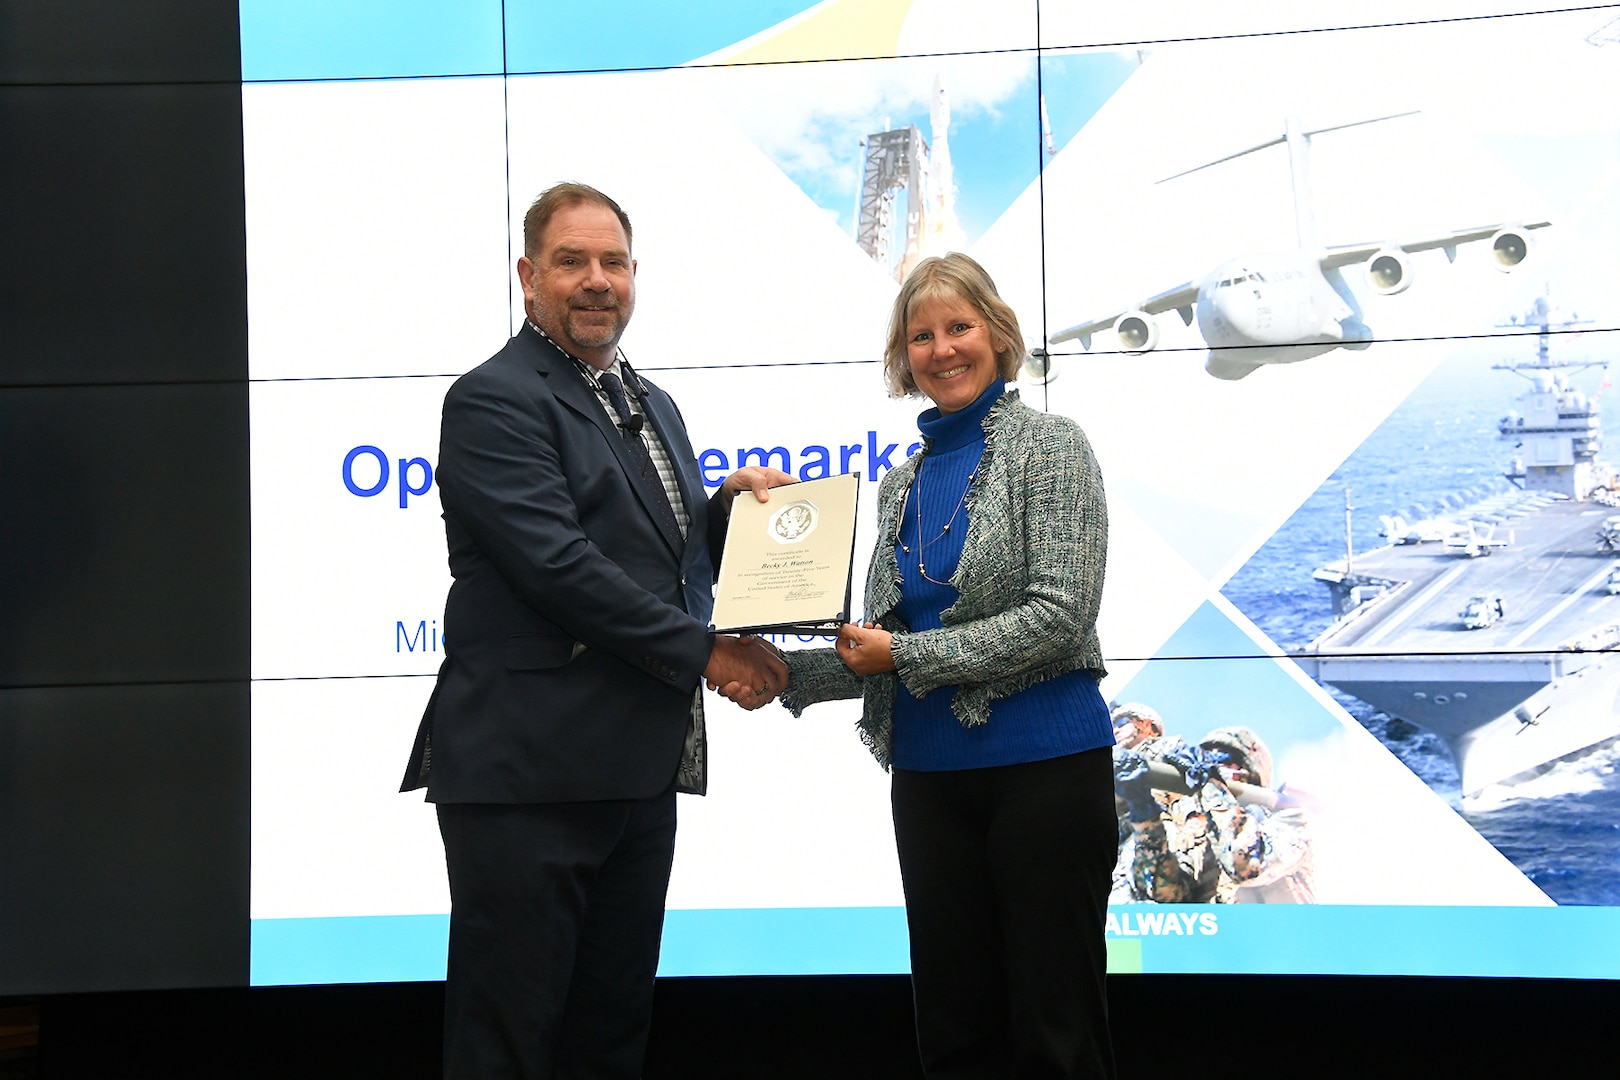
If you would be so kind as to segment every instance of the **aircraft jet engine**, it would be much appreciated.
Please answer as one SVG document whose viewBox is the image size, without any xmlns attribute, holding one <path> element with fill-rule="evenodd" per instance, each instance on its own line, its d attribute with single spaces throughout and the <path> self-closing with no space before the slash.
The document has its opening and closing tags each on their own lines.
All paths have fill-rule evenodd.
<svg viewBox="0 0 1620 1080">
<path fill-rule="evenodd" d="M 1491 249 L 1496 268 L 1504 272 L 1510 272 L 1523 262 L 1530 250 L 1530 239 L 1525 233 L 1513 228 L 1504 228 L 1496 232 L 1491 238 Z"/>
<path fill-rule="evenodd" d="M 1159 334 L 1157 323 L 1151 315 L 1138 310 L 1124 312 L 1116 321 L 1114 326 L 1121 347 L 1125 352 L 1136 353 L 1151 351 L 1158 344 Z"/>
<path fill-rule="evenodd" d="M 1403 291 L 1411 284 L 1411 271 L 1405 252 L 1396 247 L 1386 247 L 1373 254 L 1366 264 L 1366 277 L 1369 287 L 1378 295 L 1394 295 Z"/>
</svg>

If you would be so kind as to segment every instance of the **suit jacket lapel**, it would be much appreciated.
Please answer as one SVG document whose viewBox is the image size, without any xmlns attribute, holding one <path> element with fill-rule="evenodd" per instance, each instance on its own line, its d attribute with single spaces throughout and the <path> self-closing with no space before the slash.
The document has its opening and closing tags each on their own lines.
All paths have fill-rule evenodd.
<svg viewBox="0 0 1620 1080">
<path fill-rule="evenodd" d="M 685 543 L 689 546 L 694 536 L 702 525 L 706 496 L 702 489 L 701 481 L 690 464 L 695 457 L 683 425 L 678 415 L 661 392 L 655 391 L 643 398 L 642 404 L 669 457 L 689 522 Z"/>
<path fill-rule="evenodd" d="M 632 456 L 617 425 L 608 418 L 606 411 L 570 358 L 526 324 L 520 332 L 535 348 L 537 370 L 546 377 L 555 397 L 601 431 L 642 507 L 677 560 L 683 555 L 683 544 L 679 535 L 672 536 L 661 525 L 638 463 Z"/>
</svg>

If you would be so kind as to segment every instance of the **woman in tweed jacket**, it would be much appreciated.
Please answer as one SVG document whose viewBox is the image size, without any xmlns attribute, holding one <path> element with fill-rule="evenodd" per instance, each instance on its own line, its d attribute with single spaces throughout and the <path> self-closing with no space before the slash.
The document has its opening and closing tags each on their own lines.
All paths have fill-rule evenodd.
<svg viewBox="0 0 1620 1080">
<path fill-rule="evenodd" d="M 797 714 L 819 700 L 864 697 L 860 735 L 892 777 L 892 803 L 907 909 L 920 1052 L 929 1077 L 1010 1075 L 1113 1076 L 1104 991 L 1106 902 L 1117 845 L 1110 751 L 1113 729 L 1096 681 L 1105 674 L 1095 627 L 1106 555 L 1107 517 L 1101 478 L 1084 433 L 1070 419 L 1029 409 L 1004 382 L 1015 377 L 1025 353 L 1015 317 L 977 262 L 956 253 L 921 262 L 901 288 L 891 320 L 885 368 L 893 394 L 923 394 L 935 403 L 919 417 L 925 449 L 884 476 L 879 492 L 879 538 L 866 586 L 867 624 L 843 626 L 835 648 L 788 652 L 789 682 L 781 700 Z"/>
</svg>

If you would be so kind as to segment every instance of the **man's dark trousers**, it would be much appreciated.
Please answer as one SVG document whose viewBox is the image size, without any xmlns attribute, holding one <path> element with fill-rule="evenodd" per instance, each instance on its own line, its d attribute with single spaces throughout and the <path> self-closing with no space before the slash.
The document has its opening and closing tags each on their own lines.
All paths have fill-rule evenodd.
<svg viewBox="0 0 1620 1080">
<path fill-rule="evenodd" d="M 446 999 L 446 1061 L 453 1063 L 450 1080 L 504 1078 L 637 1077 L 642 1067 L 676 826 L 674 787 L 650 799 L 532 805 L 441 804 L 438 809 L 454 908 Z"/>
</svg>

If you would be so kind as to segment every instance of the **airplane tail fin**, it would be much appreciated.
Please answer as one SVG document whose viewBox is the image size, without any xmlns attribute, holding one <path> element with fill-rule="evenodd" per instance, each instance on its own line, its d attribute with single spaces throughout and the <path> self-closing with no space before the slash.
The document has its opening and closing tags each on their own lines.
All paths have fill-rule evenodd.
<svg viewBox="0 0 1620 1080">
<path fill-rule="evenodd" d="M 1270 147 L 1284 144 L 1289 140 L 1286 130 L 1282 134 L 1233 153 L 1163 178 L 1156 182 L 1162 184 Z M 1409 110 L 1403 112 L 1318 128 L 1298 130 L 1298 134 L 1306 138 L 1325 133 L 1416 115 L 1421 110 Z"/>
<path fill-rule="evenodd" d="M 1414 115 L 1418 109 L 1404 112 L 1310 129 L 1294 116 L 1286 117 L 1283 134 L 1157 181 L 1163 183 L 1281 144 L 1288 145 L 1297 237 L 1300 247 L 1309 250 L 1316 246 L 1313 202 L 1309 180 L 1309 140 L 1316 135 Z"/>
</svg>

